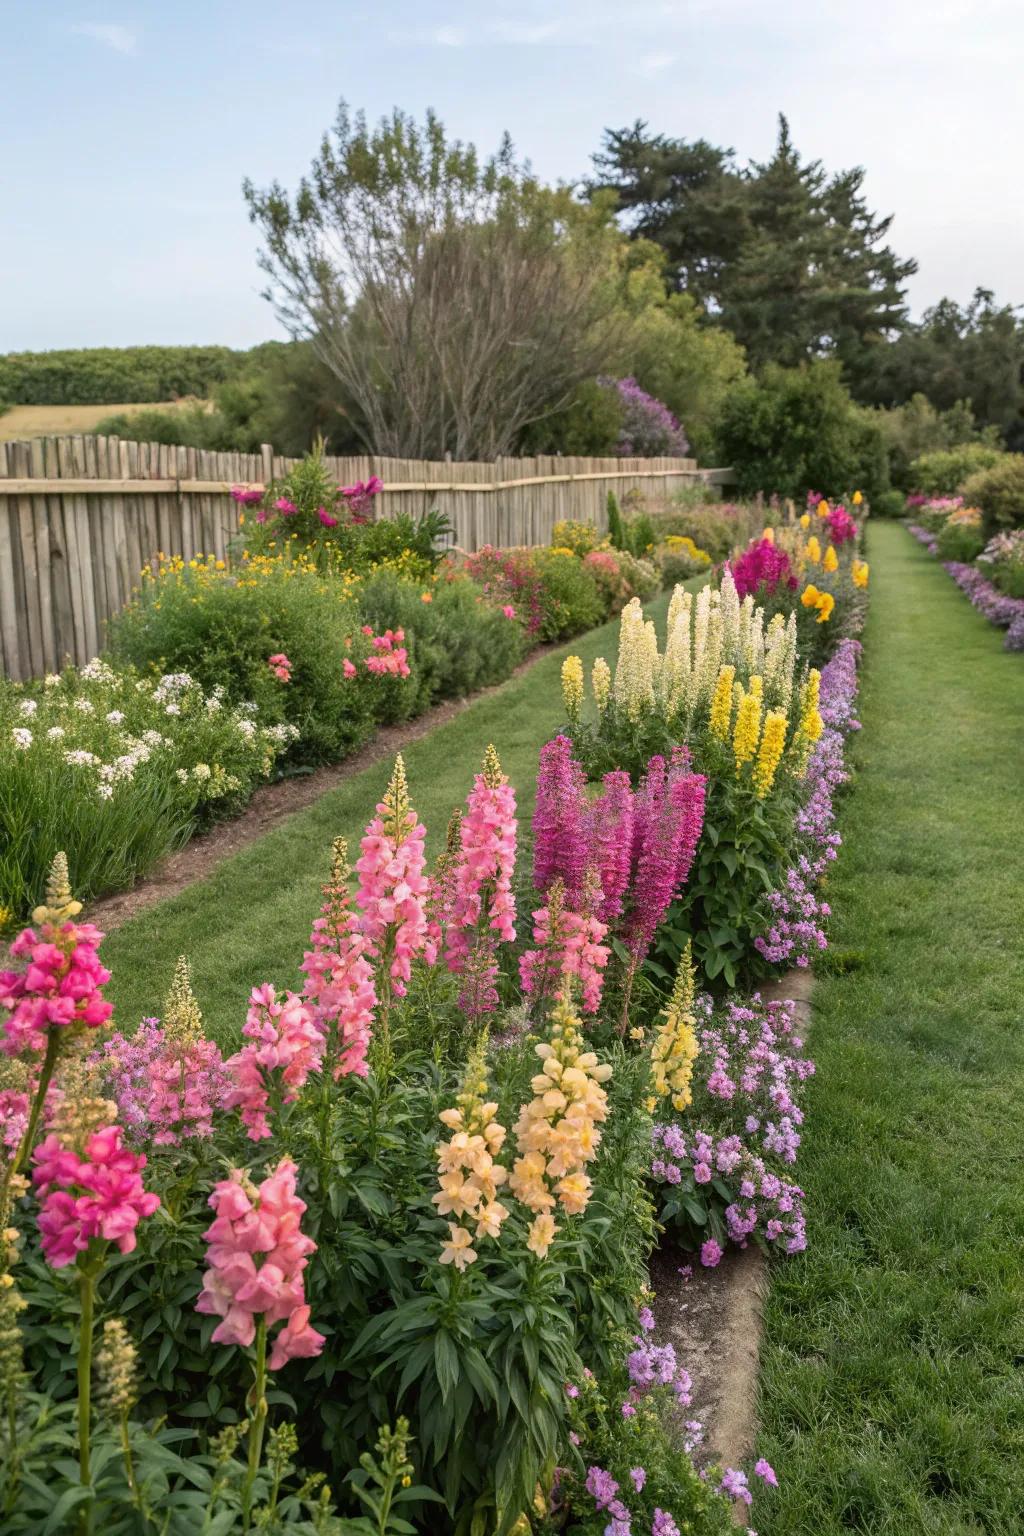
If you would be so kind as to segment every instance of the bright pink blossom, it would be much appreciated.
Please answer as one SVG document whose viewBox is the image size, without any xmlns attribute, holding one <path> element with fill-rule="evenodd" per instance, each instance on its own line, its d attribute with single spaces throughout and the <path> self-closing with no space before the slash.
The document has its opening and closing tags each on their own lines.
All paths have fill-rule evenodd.
<svg viewBox="0 0 1024 1536">
<path fill-rule="evenodd" d="M 624 896 L 629 882 L 632 852 L 634 804 L 629 772 L 617 770 L 604 775 L 604 792 L 591 804 L 588 821 L 589 860 L 596 872 L 601 888 L 601 903 L 597 915 L 608 925 L 622 914 Z"/>
<path fill-rule="evenodd" d="M 129 1038 L 117 1033 L 104 1042 L 102 1051 L 92 1058 L 102 1067 L 110 1092 L 117 1102 L 119 1117 L 131 1139 L 151 1138 L 155 1145 L 177 1145 L 184 1139 L 211 1137 L 214 1111 L 221 1107 L 230 1084 L 218 1046 L 208 1039 L 184 1041 L 169 1037 L 156 1019 L 145 1020 Z"/>
<path fill-rule="evenodd" d="M 310 1326 L 310 1309 L 305 1300 L 303 1272 L 316 1244 L 299 1229 L 306 1204 L 296 1194 L 297 1166 L 286 1157 L 257 1188 L 243 1170 L 234 1169 L 228 1179 L 218 1182 L 208 1200 L 216 1216 L 204 1235 L 209 1265 L 196 1306 L 198 1312 L 221 1318 L 211 1337 L 214 1342 L 247 1346 L 254 1341 L 256 1316 L 263 1316 L 268 1326 L 284 1323 L 273 1342 L 269 1365 L 275 1371 L 292 1358 L 318 1356 L 325 1338 Z"/>
<path fill-rule="evenodd" d="M 517 828 L 515 791 L 501 771 L 494 749 L 489 749 L 483 772 L 476 774 L 461 824 L 459 848 L 455 864 L 453 909 L 447 926 L 445 958 L 450 971 L 464 971 L 476 936 L 484 929 L 492 931 L 500 943 L 515 941 L 515 902 L 512 886 L 515 865 Z"/>
<path fill-rule="evenodd" d="M 116 1242 L 122 1254 L 133 1252 L 138 1221 L 153 1214 L 160 1204 L 159 1196 L 144 1189 L 141 1173 L 147 1162 L 145 1155 L 132 1152 L 121 1145 L 121 1128 L 113 1125 L 93 1132 L 87 1139 L 81 1157 L 53 1134 L 47 1136 L 35 1151 L 33 1182 L 41 1202 L 39 1225 L 43 1255 L 55 1269 L 67 1265 L 95 1239 Z"/>
<path fill-rule="evenodd" d="M 38 935 L 31 927 L 22 931 L 10 946 L 11 955 L 29 959 L 24 972 L 0 971 L 0 1009 L 10 1010 L 8 1018 L 0 1023 L 0 1049 L 10 1056 L 26 1051 L 41 1052 L 45 1046 L 48 1027 L 80 1025 L 95 1029 L 106 1022 L 112 1012 L 112 1005 L 105 1000 L 100 990 L 111 977 L 99 960 L 97 949 L 104 935 L 91 924 L 43 922 Z"/>
<path fill-rule="evenodd" d="M 333 528 L 338 526 L 339 519 L 328 512 L 326 508 L 321 506 L 318 510 L 317 515 L 320 522 L 325 528 Z"/>
<path fill-rule="evenodd" d="M 610 957 L 610 947 L 602 943 L 609 930 L 597 917 L 587 912 L 572 912 L 557 901 L 534 911 L 533 939 L 537 948 L 525 952 L 520 959 L 520 973 L 523 992 L 541 1001 L 555 992 L 564 978 L 576 978 L 580 984 L 583 1013 L 592 1014 L 598 1012 L 603 986 L 603 974 Z"/>
<path fill-rule="evenodd" d="M 384 801 L 378 803 L 376 816 L 371 820 L 361 841 L 361 855 L 355 866 L 359 876 L 358 903 L 362 910 L 361 928 L 367 942 L 367 953 L 386 962 L 396 995 L 404 995 L 411 973 L 411 960 L 422 952 L 431 964 L 437 956 L 428 939 L 426 903 L 430 883 L 424 872 L 424 852 L 425 828 L 408 802 L 403 769 L 397 769 Z"/>
<path fill-rule="evenodd" d="M 571 740 L 560 734 L 541 749 L 533 827 L 535 843 L 534 856 L 534 886 L 545 895 L 557 878 L 563 881 L 566 905 L 576 911 L 581 901 L 589 859 L 588 812 L 583 769 L 573 756 Z"/>
<path fill-rule="evenodd" d="M 301 969 L 306 976 L 304 994 L 330 1053 L 334 1056 L 333 1075 L 336 1080 L 348 1074 L 364 1076 L 369 1072 L 366 1059 L 377 1001 L 373 967 L 366 957 L 366 940 L 361 928 L 359 915 L 351 908 L 346 876 L 342 871 L 324 890 L 325 899 L 320 915 L 314 920 L 310 941 L 311 948 L 305 952 Z"/>
<path fill-rule="evenodd" d="M 285 653 L 276 653 L 268 658 L 268 664 L 276 677 L 284 683 L 290 683 L 292 664 Z"/>
<path fill-rule="evenodd" d="M 272 1099 L 283 1104 L 294 1102 L 311 1072 L 320 1069 L 325 1044 L 313 1014 L 300 997 L 289 991 L 279 1003 L 273 985 L 266 984 L 253 989 L 243 1033 L 249 1043 L 224 1063 L 233 1085 L 225 1096 L 225 1108 L 238 1108 L 250 1140 L 266 1139 L 271 1135 L 269 1113 Z"/>
</svg>

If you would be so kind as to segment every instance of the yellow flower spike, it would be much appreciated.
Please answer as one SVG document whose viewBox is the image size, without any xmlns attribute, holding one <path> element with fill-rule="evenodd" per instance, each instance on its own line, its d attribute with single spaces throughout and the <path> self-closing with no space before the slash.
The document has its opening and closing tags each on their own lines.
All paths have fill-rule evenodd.
<svg viewBox="0 0 1024 1536">
<path fill-rule="evenodd" d="M 62 924 L 71 920 L 82 911 L 82 904 L 74 899 L 70 885 L 68 860 L 65 852 L 58 852 L 53 859 L 47 880 L 45 904 L 39 906 L 32 911 L 32 920 L 38 924 L 48 923 Z"/>
<path fill-rule="evenodd" d="M 692 946 L 688 940 L 681 957 L 672 994 L 652 1041 L 650 1064 L 653 1091 L 646 1101 L 647 1113 L 654 1113 L 659 1100 L 671 1095 L 672 1107 L 678 1112 L 684 1111 L 692 1101 L 691 1082 L 693 1065 L 698 1053 L 693 1007 L 695 992 L 695 971 L 692 961 Z"/>
<path fill-rule="evenodd" d="M 759 691 L 753 688 L 748 692 L 741 689 L 733 734 L 733 753 L 738 776 L 744 763 L 752 758 L 757 750 L 761 728 L 762 703 Z"/>
<path fill-rule="evenodd" d="M 593 664 L 591 679 L 592 691 L 597 709 L 602 715 L 605 711 L 610 698 L 612 682 L 611 671 L 607 661 L 602 657 L 598 657 Z"/>
<path fill-rule="evenodd" d="M 817 536 L 813 535 L 808 539 L 805 548 L 805 556 L 808 561 L 817 565 L 821 560 L 822 556 L 821 546 Z"/>
<path fill-rule="evenodd" d="M 709 727 L 712 733 L 724 742 L 729 738 L 731 723 L 735 669 L 731 664 L 721 667 L 712 702 L 709 719 Z"/>
<path fill-rule="evenodd" d="M 762 738 L 753 775 L 756 792 L 759 799 L 765 799 L 772 787 L 785 744 L 787 716 L 784 711 L 772 710 L 766 715 Z"/>
<path fill-rule="evenodd" d="M 561 668 L 561 679 L 563 702 L 568 720 L 573 727 L 578 727 L 580 722 L 584 692 L 584 679 L 583 664 L 580 657 L 573 655 L 566 658 Z"/>
<path fill-rule="evenodd" d="M 852 499 L 852 504 L 855 506 L 860 506 L 864 500 L 861 492 L 858 488 L 853 494 Z"/>
<path fill-rule="evenodd" d="M 766 541 L 772 544 L 775 544 L 775 528 L 769 525 L 763 529 L 762 540 Z"/>
<path fill-rule="evenodd" d="M 824 499 L 817 505 L 817 514 L 819 518 L 823 519 L 827 518 L 830 514 L 831 509 L 828 501 Z"/>
<path fill-rule="evenodd" d="M 810 514 L 805 512 L 800 518 L 799 521 L 800 527 L 805 530 L 809 528 L 811 523 Z"/>
<path fill-rule="evenodd" d="M 866 561 L 856 560 L 853 563 L 851 572 L 854 585 L 860 588 L 866 588 L 868 584 L 870 567 Z"/>
<path fill-rule="evenodd" d="M 838 568 L 839 563 L 837 554 L 833 546 L 829 544 L 825 552 L 822 563 L 822 567 L 825 572 L 830 573 L 835 572 Z"/>
<path fill-rule="evenodd" d="M 816 606 L 821 595 L 816 586 L 812 584 L 808 584 L 801 595 L 801 602 L 802 606 L 810 608 Z"/>
<path fill-rule="evenodd" d="M 820 624 L 828 621 L 830 618 L 835 606 L 835 600 L 831 593 L 822 593 L 817 604 L 818 616 L 816 622 Z"/>
</svg>

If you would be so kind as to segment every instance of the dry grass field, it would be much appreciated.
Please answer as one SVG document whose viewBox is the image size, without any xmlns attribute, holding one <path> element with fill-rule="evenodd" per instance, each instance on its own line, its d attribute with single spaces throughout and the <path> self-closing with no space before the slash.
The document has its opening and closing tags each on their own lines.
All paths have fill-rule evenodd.
<svg viewBox="0 0 1024 1536">
<path fill-rule="evenodd" d="M 99 422 L 110 416 L 122 413 L 133 413 L 147 409 L 173 409 L 188 401 L 144 402 L 113 404 L 14 405 L 0 416 L 0 441 L 22 440 L 41 436 L 71 434 L 91 431 Z"/>
</svg>

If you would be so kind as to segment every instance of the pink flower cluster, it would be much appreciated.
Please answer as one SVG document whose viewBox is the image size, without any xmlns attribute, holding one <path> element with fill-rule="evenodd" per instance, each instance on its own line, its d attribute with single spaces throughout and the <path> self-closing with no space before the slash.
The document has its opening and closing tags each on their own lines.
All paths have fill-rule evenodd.
<svg viewBox="0 0 1024 1536">
<path fill-rule="evenodd" d="M 603 974 L 611 954 L 610 947 L 602 943 L 608 932 L 607 927 L 594 914 L 574 912 L 563 906 L 553 912 L 549 905 L 533 911 L 533 939 L 537 948 L 527 951 L 520 957 L 520 974 L 523 992 L 543 1000 L 557 989 L 560 978 L 573 977 L 579 980 L 584 1014 L 595 1014 L 599 1009 L 603 986 Z"/>
<path fill-rule="evenodd" d="M 119 1119 L 133 1138 L 151 1138 L 155 1145 L 178 1145 L 182 1140 L 212 1136 L 214 1111 L 223 1107 L 231 1084 L 217 1044 L 204 1038 L 188 1044 L 168 1038 L 158 1019 L 145 1019 L 130 1038 L 117 1033 L 105 1041 L 95 1059 L 100 1065 L 118 1108 Z"/>
<path fill-rule="evenodd" d="M 750 1238 L 793 1255 L 807 1247 L 802 1189 L 771 1170 L 761 1157 L 746 1147 L 738 1134 L 717 1138 L 704 1129 L 686 1135 L 677 1124 L 660 1124 L 653 1127 L 652 1140 L 655 1156 L 650 1167 L 653 1178 L 663 1184 L 679 1188 L 682 1195 L 702 1196 L 716 1202 L 721 1198 L 715 1186 L 725 1183 L 732 1194 L 723 1212 L 727 1237 L 741 1247 L 746 1247 Z M 712 1239 L 702 1245 L 701 1263 L 712 1268 L 722 1257 L 721 1245 Z"/>
<path fill-rule="evenodd" d="M 374 498 L 384 490 L 383 482 L 376 475 L 372 475 L 366 482 L 361 481 L 340 489 L 339 495 L 346 500 L 351 522 L 358 524 L 365 523 L 372 508 Z"/>
<path fill-rule="evenodd" d="M 828 531 L 829 541 L 835 546 L 840 546 L 844 543 L 854 541 L 857 537 L 858 532 L 857 525 L 853 517 L 841 503 L 833 507 L 824 521 Z"/>
<path fill-rule="evenodd" d="M 336 1054 L 333 1070 L 335 1081 L 348 1074 L 368 1075 L 367 1055 L 377 1000 L 373 968 L 365 954 L 366 945 L 358 914 L 351 908 L 347 885 L 325 887 L 325 901 L 311 929 L 310 948 L 305 952 L 301 968 L 306 978 L 303 993 L 329 1053 L 333 1037 Z"/>
<path fill-rule="evenodd" d="M 245 507 L 255 505 L 262 501 L 265 491 L 261 488 L 246 487 L 241 485 L 233 485 L 230 489 L 230 494 L 233 500 L 238 504 Z"/>
<path fill-rule="evenodd" d="M 411 960 L 422 952 L 431 964 L 436 956 L 428 940 L 426 902 L 430 883 L 424 873 L 425 828 L 407 802 L 397 812 L 385 802 L 381 802 L 360 843 L 361 855 L 355 866 L 359 876 L 358 903 L 362 910 L 361 928 L 367 944 L 367 954 L 386 961 L 396 995 L 403 995 L 411 977 Z"/>
<path fill-rule="evenodd" d="M 12 1154 L 17 1151 L 27 1128 L 30 1110 L 30 1096 L 28 1092 L 14 1089 L 0 1090 L 0 1154 Z"/>
<path fill-rule="evenodd" d="M 160 1204 L 159 1196 L 144 1189 L 141 1176 L 147 1157 L 122 1147 L 120 1126 L 113 1125 L 94 1131 L 85 1142 L 83 1155 L 78 1155 L 53 1134 L 47 1136 L 34 1153 L 33 1182 L 41 1203 L 39 1218 L 42 1251 L 48 1263 L 56 1269 L 68 1265 L 96 1239 L 116 1242 L 123 1255 L 134 1251 L 138 1221 L 153 1214 Z"/>
<path fill-rule="evenodd" d="M 695 1078 L 703 1085 L 700 1100 L 716 1101 L 732 1113 L 724 1118 L 742 1126 L 746 1137 L 759 1137 L 762 1150 L 789 1165 L 795 1161 L 804 1115 L 796 1096 L 801 1085 L 814 1073 L 814 1063 L 802 1055 L 803 1040 L 795 1031 L 792 1004 L 781 1001 L 763 1002 L 757 994 L 747 1003 L 727 1002 L 722 1013 L 712 1013 L 707 1024 L 698 1031 L 699 1052 L 694 1069 Z"/>
<path fill-rule="evenodd" d="M 100 962 L 97 948 L 104 935 L 91 924 L 42 923 L 39 935 L 30 927 L 22 931 L 10 946 L 11 956 L 28 958 L 24 972 L 0 971 L 0 1008 L 10 1010 L 9 1015 L 0 1025 L 0 1049 L 12 1056 L 25 1051 L 40 1052 L 45 1048 L 47 1027 L 81 1025 L 94 1029 L 105 1023 L 112 1013 L 112 1005 L 105 1000 L 101 990 L 111 975 Z"/>
<path fill-rule="evenodd" d="M 500 943 L 515 941 L 515 902 L 512 886 L 517 846 L 516 793 L 499 769 L 489 773 L 486 769 L 475 776 L 461 823 L 459 848 L 454 871 L 452 909 L 447 919 L 445 957 L 449 969 L 457 973 L 465 969 L 476 934 L 486 928 Z"/>
<path fill-rule="evenodd" d="M 732 573 L 738 594 L 742 598 L 748 595 L 762 596 L 774 594 L 780 587 L 790 591 L 797 590 L 798 581 L 786 552 L 769 539 L 762 538 L 751 544 L 731 566 Z"/>
<path fill-rule="evenodd" d="M 232 1082 L 223 1100 L 226 1108 L 238 1108 L 250 1140 L 266 1139 L 272 1135 L 269 1114 L 272 1106 L 294 1102 L 311 1072 L 320 1069 L 325 1044 L 312 1012 L 299 996 L 289 991 L 280 1003 L 271 983 L 253 989 L 243 1033 L 249 1043 L 223 1064 Z"/>
<path fill-rule="evenodd" d="M 221 1318 L 211 1337 L 214 1342 L 247 1346 L 254 1341 L 257 1315 L 265 1319 L 266 1325 L 285 1324 L 274 1338 L 268 1366 L 275 1371 L 292 1358 L 313 1357 L 321 1352 L 325 1339 L 310 1325 L 310 1308 L 305 1299 L 303 1272 L 316 1244 L 301 1232 L 301 1218 L 307 1206 L 296 1194 L 297 1165 L 285 1158 L 257 1188 L 240 1169 L 216 1185 L 208 1201 L 216 1216 L 204 1235 L 209 1265 L 196 1306 L 198 1312 Z"/>
<path fill-rule="evenodd" d="M 268 665 L 277 679 L 284 683 L 289 683 L 291 679 L 292 664 L 285 653 L 276 653 L 268 657 Z"/>
<path fill-rule="evenodd" d="M 381 635 L 374 635 L 370 626 L 363 626 L 363 633 L 370 637 L 374 653 L 366 658 L 365 665 L 370 672 L 379 675 L 391 675 L 405 677 L 410 675 L 407 649 L 402 643 L 405 637 L 403 629 L 387 630 Z"/>
<path fill-rule="evenodd" d="M 557 878 L 564 882 L 567 908 L 582 911 L 584 890 L 597 887 L 594 911 L 607 926 L 624 916 L 623 935 L 637 965 L 645 956 L 672 899 L 686 882 L 703 825 L 706 784 L 705 776 L 691 772 L 687 749 L 676 747 L 667 766 L 663 756 L 653 756 L 637 790 L 632 790 L 628 774 L 620 770 L 605 775 L 603 793 L 588 805 L 583 769 L 573 757 L 571 742 L 561 735 L 542 748 L 534 823 L 535 848 L 534 883 L 545 895 Z"/>
</svg>

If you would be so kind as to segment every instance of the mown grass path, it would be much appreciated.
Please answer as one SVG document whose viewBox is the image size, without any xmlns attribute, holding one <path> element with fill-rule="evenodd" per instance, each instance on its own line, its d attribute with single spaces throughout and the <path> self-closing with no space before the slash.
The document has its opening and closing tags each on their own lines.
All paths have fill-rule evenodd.
<svg viewBox="0 0 1024 1536">
<path fill-rule="evenodd" d="M 751 1522 L 765 1536 L 819 1536 L 852 1531 L 881 1536 L 1024 1532 L 1024 673 L 1024 658 L 1002 651 L 1002 634 L 976 614 L 943 571 L 900 527 L 882 524 L 869 530 L 872 599 L 862 674 L 862 734 L 853 746 L 858 782 L 843 804 L 844 845 L 829 893 L 835 915 L 831 961 L 815 992 L 810 1048 L 819 1068 L 810 1090 L 799 1178 L 808 1194 L 808 1254 L 773 1268 L 761 1356 L 761 1447 L 782 1475 L 782 1489 L 757 1501 Z"/>
<path fill-rule="evenodd" d="M 238 1043 L 250 987 L 263 980 L 296 988 L 300 979 L 298 970 L 329 867 L 332 838 L 347 837 L 353 862 L 358 855 L 358 841 L 386 787 L 392 765 L 386 761 L 360 772 L 215 869 L 210 876 L 128 922 L 105 940 L 102 957 L 114 974 L 106 993 L 115 1004 L 115 1019 L 123 1030 L 131 1030 L 142 1016 L 159 1014 L 178 954 L 187 954 L 193 966 L 193 981 L 210 1033 L 226 1046 Z M 427 827 L 429 857 L 441 850 L 451 810 L 462 805 L 489 741 L 494 744 L 517 793 L 521 829 L 528 829 L 533 808 L 538 751 L 564 720 L 559 674 L 565 655 L 580 654 L 588 673 L 594 658 L 604 654 L 613 666 L 619 637 L 617 619 L 549 653 L 517 677 L 485 695 L 404 752 L 412 802 Z M 645 609 L 661 624 L 668 606 L 665 593 Z"/>
</svg>

